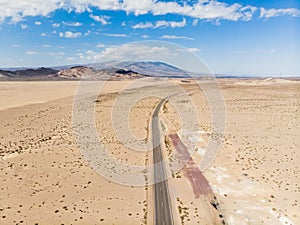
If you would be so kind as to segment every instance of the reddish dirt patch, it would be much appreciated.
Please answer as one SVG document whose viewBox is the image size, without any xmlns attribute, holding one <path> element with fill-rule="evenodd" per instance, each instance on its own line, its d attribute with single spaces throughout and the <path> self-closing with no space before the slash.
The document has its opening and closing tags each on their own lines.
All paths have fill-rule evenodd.
<svg viewBox="0 0 300 225">
<path fill-rule="evenodd" d="M 196 198 L 199 198 L 201 194 L 202 195 L 212 194 L 213 193 L 211 188 L 207 180 L 203 175 L 202 173 L 195 164 L 187 148 L 181 140 L 177 134 L 170 134 L 169 136 L 171 139 L 176 149 L 176 153 L 179 160 L 181 160 L 188 163 L 183 167 L 182 171 L 184 175 L 189 181 L 193 189 L 193 192 Z"/>
</svg>

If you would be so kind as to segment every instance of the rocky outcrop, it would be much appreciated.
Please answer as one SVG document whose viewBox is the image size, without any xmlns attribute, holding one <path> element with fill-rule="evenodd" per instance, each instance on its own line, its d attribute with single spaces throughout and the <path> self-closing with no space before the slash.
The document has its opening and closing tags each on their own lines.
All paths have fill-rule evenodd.
<svg viewBox="0 0 300 225">
<path fill-rule="evenodd" d="M 96 71 L 92 68 L 84 66 L 75 66 L 77 67 L 72 67 L 72 68 L 59 71 L 57 74 L 58 77 L 68 79 L 74 79 L 89 78 L 94 77 L 92 76 L 96 75 Z"/>
</svg>

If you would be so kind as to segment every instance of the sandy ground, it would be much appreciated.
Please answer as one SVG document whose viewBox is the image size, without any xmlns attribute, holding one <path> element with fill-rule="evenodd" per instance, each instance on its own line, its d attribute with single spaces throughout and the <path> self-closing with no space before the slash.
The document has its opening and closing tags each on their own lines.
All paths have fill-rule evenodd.
<svg viewBox="0 0 300 225">
<path fill-rule="evenodd" d="M 0 110 L 31 104 L 41 103 L 63 98 L 69 96 L 73 96 L 76 91 L 79 82 L 69 81 L 54 82 L 56 81 L 52 82 L 0 82 L 0 89 L 1 93 L 0 98 Z"/>
<path fill-rule="evenodd" d="M 146 224 L 146 216 L 147 198 L 145 188 L 138 188 L 116 184 L 102 177 L 92 170 L 83 158 L 76 144 L 71 125 L 73 96 L 40 104 L 34 104 L 1 110 L 0 132 L 1 178 L 0 224 L 106 224 Z M 104 93 L 112 92 L 123 88 L 126 82 L 113 82 Z M 39 98 L 43 102 L 59 96 L 52 85 L 52 93 Z M 77 84 L 69 82 L 70 87 L 65 88 L 71 95 Z M 11 101 L 21 95 L 26 87 L 15 90 L 15 97 Z M 6 100 L 8 108 L 15 103 Z M 7 91 L 6 84 L 2 83 L 3 90 Z M 59 81 L 56 87 L 61 87 Z M 130 161 L 132 156 L 126 156 Z M 23 83 L 24 87 L 29 83 Z M 33 103 L 29 99 L 27 103 Z M 41 87 L 32 91 L 40 90 Z M 38 86 L 40 82 L 33 85 Z M 132 162 L 139 162 L 137 159 Z"/>
<path fill-rule="evenodd" d="M 82 157 L 74 136 L 71 122 L 72 114 L 73 96 L 78 86 L 78 82 L 1 82 L 0 87 L 0 158 L 0 224 L 152 224 L 152 188 L 146 186 L 138 187 L 121 185 L 110 181 L 97 174 Z M 219 138 L 222 143 L 221 150 L 213 164 L 204 173 L 212 187 L 220 205 L 219 209 L 227 224 L 299 224 L 300 180 L 299 176 L 300 154 L 299 150 L 300 96 L 300 84 L 296 81 L 289 82 L 280 80 L 251 81 L 243 80 L 219 80 L 220 87 L 224 95 L 226 107 L 226 130 L 224 138 L 217 136 L 213 133 L 209 105 L 204 95 L 193 82 L 188 84 L 176 80 L 171 83 L 180 84 L 185 90 L 189 90 L 190 96 L 195 103 L 199 116 L 200 126 L 182 129 L 181 118 L 169 101 L 161 113 L 162 122 L 169 130 L 178 132 L 182 138 L 197 146 L 193 154 L 194 161 L 199 164 L 207 146 L 210 137 Z M 106 83 L 105 89 L 95 103 L 96 128 L 109 152 L 120 162 L 128 165 L 147 166 L 151 160 L 147 151 L 133 151 L 133 147 L 144 144 L 150 148 L 149 122 L 153 109 L 159 100 L 158 95 L 166 96 L 179 90 L 173 87 L 161 83 L 162 81 L 148 80 L 138 86 L 119 95 L 115 94 L 131 83 L 130 81 L 116 81 Z M 204 215 L 188 181 L 180 171 L 170 179 L 170 193 L 173 201 L 176 224 L 200 224 Z M 124 99 L 114 107 L 121 120 L 128 118 L 122 111 L 142 93 L 152 93 L 136 102 L 130 111 L 128 122 L 131 134 L 138 140 L 132 140 L 123 132 L 124 136 L 117 136 L 112 126 L 112 105 L 116 104 L 118 98 Z M 188 105 L 181 96 L 175 98 L 188 119 Z M 166 148 L 166 156 L 173 148 L 169 144 Z M 167 145 L 168 139 L 163 136 L 162 141 Z"/>
<path fill-rule="evenodd" d="M 300 154 L 299 149 L 300 141 L 299 137 L 300 131 L 299 123 L 300 119 L 300 82 L 275 79 L 271 80 L 218 80 L 224 96 L 226 107 L 226 131 L 223 138 L 219 137 L 222 143 L 220 152 L 212 165 L 203 173 L 209 181 L 220 204 L 220 209 L 228 224 L 300 224 L 299 212 L 300 184 L 299 174 Z M 167 104 L 166 117 L 171 123 L 176 125 L 176 130 L 181 131 L 181 136 L 186 139 L 187 144 L 196 144 L 196 148 L 192 149 L 194 160 L 200 164 L 202 157 L 205 153 L 210 138 L 214 135 L 209 107 L 202 92 L 194 92 L 192 96 L 201 116 L 199 132 L 185 134 L 187 130 L 182 130 L 181 124 L 174 122 L 179 120 L 171 106 Z M 173 195 L 183 198 L 182 202 L 188 207 L 187 214 L 191 215 L 195 214 L 191 202 L 196 203 L 188 198 L 185 191 L 179 191 Z M 185 224 L 194 224 L 194 220 L 185 217 Z M 179 182 L 185 177 L 180 171 L 177 176 Z M 185 89 L 192 89 L 192 85 L 185 85 Z M 184 188 L 183 180 L 177 187 Z"/>
<path fill-rule="evenodd" d="M 240 224 L 239 221 L 251 224 L 300 224 L 299 210 L 300 186 L 299 168 L 300 162 L 300 125 L 300 83 L 295 81 L 270 80 L 248 85 L 246 81 L 236 84 L 226 85 L 226 81 L 221 82 L 227 108 L 226 133 L 224 143 L 221 151 L 213 165 L 206 173 L 209 179 L 222 199 L 224 209 L 227 214 L 227 221 L 233 224 Z"/>
</svg>

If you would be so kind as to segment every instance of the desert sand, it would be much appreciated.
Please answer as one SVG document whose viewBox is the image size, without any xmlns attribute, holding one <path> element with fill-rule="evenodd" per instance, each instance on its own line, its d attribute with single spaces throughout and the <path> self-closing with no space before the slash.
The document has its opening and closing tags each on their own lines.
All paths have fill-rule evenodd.
<svg viewBox="0 0 300 225">
<path fill-rule="evenodd" d="M 215 160 L 203 173 L 209 183 L 218 202 L 218 210 L 208 215 L 204 213 L 208 211 L 202 203 L 205 197 L 195 195 L 189 181 L 182 170 L 172 174 L 168 182 L 172 201 L 175 224 L 212 224 L 209 216 L 216 214 L 228 224 L 300 224 L 299 212 L 300 186 L 299 169 L 300 161 L 299 142 L 300 106 L 300 82 L 283 80 L 255 80 L 219 79 L 218 83 L 223 95 L 226 108 L 226 128 L 224 136 L 214 133 L 209 103 L 195 81 L 188 83 L 179 80 L 147 79 L 140 82 L 138 86 L 130 87 L 135 81 L 108 81 L 95 102 L 95 114 L 96 128 L 101 139 L 113 157 L 118 161 L 125 164 L 146 167 L 151 164 L 151 151 L 135 151 L 131 148 L 144 145 L 151 149 L 151 138 L 149 124 L 153 110 L 160 100 L 159 96 L 167 96 L 178 91 L 174 84 L 188 92 L 198 113 L 199 126 L 182 126 L 183 116 L 192 121 L 196 118 L 189 118 L 189 106 L 182 96 L 174 96 L 175 101 L 183 110 L 183 115 L 179 115 L 171 100 L 166 102 L 160 113 L 161 123 L 163 127 L 162 138 L 166 157 L 175 151 L 168 134 L 176 132 L 185 142 L 188 147 L 196 166 L 199 165 L 208 145 L 209 140 L 212 136 L 220 142 L 220 150 Z M 0 194 L 0 224 L 153 224 L 153 191 L 151 185 L 138 187 L 118 184 L 101 176 L 85 161 L 77 144 L 72 122 L 73 102 L 79 83 L 75 81 L 59 82 L 0 82 L 0 89 Z M 131 135 L 138 140 L 135 141 L 126 136 L 117 136 L 116 129 L 123 129 L 113 118 L 114 111 L 120 121 L 128 119 Z M 122 113 L 131 102 L 141 95 L 141 93 L 151 93 L 135 103 L 131 109 L 128 117 Z M 209 85 L 209 81 L 201 81 L 203 86 Z M 151 182 L 145 178 L 145 183 Z M 122 90 L 129 85 L 126 91 Z"/>
</svg>

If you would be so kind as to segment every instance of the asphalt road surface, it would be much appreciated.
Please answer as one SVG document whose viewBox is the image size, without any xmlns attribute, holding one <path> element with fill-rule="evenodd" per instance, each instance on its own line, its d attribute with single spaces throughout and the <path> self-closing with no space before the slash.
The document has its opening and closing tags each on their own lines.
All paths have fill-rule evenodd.
<svg viewBox="0 0 300 225">
<path fill-rule="evenodd" d="M 153 114 L 152 119 L 152 140 L 154 149 L 153 150 L 153 160 L 155 165 L 154 168 L 154 177 L 155 181 L 154 188 L 154 195 L 155 199 L 154 204 L 155 209 L 154 210 L 154 225 L 172 225 L 174 224 L 171 205 L 167 179 L 165 166 L 164 163 L 157 164 L 163 161 L 163 156 L 161 147 L 160 142 L 160 135 L 159 126 L 158 113 L 165 100 L 164 98 L 157 106 Z M 156 182 L 160 180 L 162 182 Z"/>
</svg>

